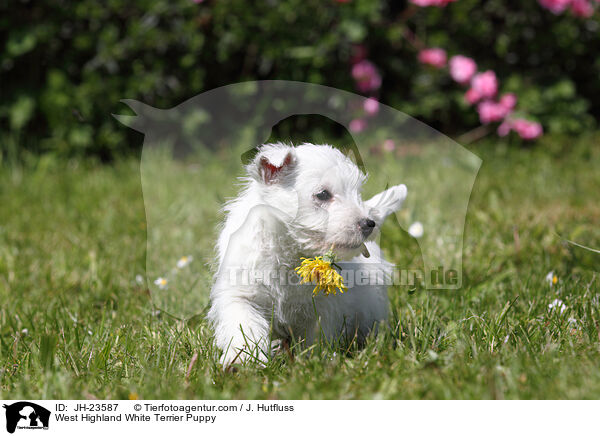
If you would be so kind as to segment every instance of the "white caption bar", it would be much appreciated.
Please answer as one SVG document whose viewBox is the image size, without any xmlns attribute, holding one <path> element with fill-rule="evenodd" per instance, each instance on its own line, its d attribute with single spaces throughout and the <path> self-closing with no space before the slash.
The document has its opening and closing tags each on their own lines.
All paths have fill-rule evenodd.
<svg viewBox="0 0 600 436">
<path fill-rule="evenodd" d="M 3 400 L 4 412 L 0 414 L 1 434 L 13 433 L 20 436 L 36 434 L 33 430 L 46 430 L 43 435 L 57 434 L 66 435 L 147 434 L 231 434 L 253 435 L 278 434 L 284 435 L 305 434 L 309 431 L 314 435 L 355 434 L 369 435 L 378 432 L 397 434 L 445 434 L 477 435 L 536 434 L 582 434 L 597 431 L 596 412 L 599 403 L 577 401 L 565 402 L 555 401 L 535 402 L 507 401 L 503 402 L 481 401 L 426 401 L 420 402 L 398 401 L 171 401 L 154 400 L 104 401 L 96 400 L 85 401 Z"/>
</svg>

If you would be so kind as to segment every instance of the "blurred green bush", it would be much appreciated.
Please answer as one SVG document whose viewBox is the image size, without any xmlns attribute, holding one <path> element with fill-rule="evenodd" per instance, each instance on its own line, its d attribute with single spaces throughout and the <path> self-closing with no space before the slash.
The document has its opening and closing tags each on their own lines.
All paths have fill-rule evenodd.
<svg viewBox="0 0 600 436">
<path fill-rule="evenodd" d="M 576 134 L 595 127 L 595 120 L 600 114 L 600 44 L 598 14 L 589 19 L 579 19 L 567 14 L 556 17 L 533 1 L 505 0 L 460 0 L 444 8 L 416 8 L 405 1 L 357 0 L 346 2 L 330 0 L 210 0 L 199 3 L 190 0 L 82 1 L 52 0 L 18 0 L 0 5 L 0 32 L 3 48 L 0 54 L 1 99 L 0 104 L 0 149 L 4 155 L 19 155 L 24 149 L 35 153 L 49 151 L 62 155 L 93 155 L 105 159 L 140 149 L 142 138 L 110 117 L 110 113 L 128 113 L 118 100 L 130 97 L 161 108 L 172 107 L 201 92 L 230 83 L 258 79 L 281 79 L 305 81 L 356 91 L 350 73 L 352 57 L 361 49 L 379 69 L 384 80 L 378 95 L 382 102 L 419 118 L 447 134 L 458 134 L 479 124 L 476 112 L 462 101 L 464 90 L 451 81 L 446 71 L 429 69 L 417 63 L 415 47 L 405 38 L 407 28 L 428 46 L 440 46 L 450 54 L 463 54 L 474 58 L 481 69 L 495 69 L 503 91 L 516 92 L 520 108 L 543 124 L 547 133 Z"/>
</svg>

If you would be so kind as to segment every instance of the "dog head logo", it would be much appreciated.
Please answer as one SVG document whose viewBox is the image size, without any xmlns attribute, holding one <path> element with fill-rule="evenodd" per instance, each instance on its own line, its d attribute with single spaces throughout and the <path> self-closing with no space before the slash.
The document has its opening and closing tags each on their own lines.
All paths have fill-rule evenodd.
<svg viewBox="0 0 600 436">
<path fill-rule="evenodd" d="M 6 417 L 6 428 L 9 433 L 14 433 L 16 429 L 48 429 L 51 412 L 45 408 L 34 403 L 24 401 L 22 402 L 17 402 L 10 405 L 4 405 Z"/>
<path fill-rule="evenodd" d="M 378 200 L 405 202 L 401 209 L 393 206 L 389 220 L 405 232 L 394 232 L 393 239 L 381 234 L 381 245 L 397 244 L 400 233 L 420 250 L 420 257 L 405 268 L 419 268 L 418 283 L 429 289 L 459 289 L 462 285 L 462 257 L 464 225 L 471 191 L 481 163 L 479 158 L 449 138 L 401 112 L 381 104 L 376 114 L 366 114 L 365 97 L 328 87 L 300 82 L 259 81 L 234 84 L 206 92 L 170 109 L 157 109 L 136 101 L 123 100 L 135 112 L 135 116 L 115 115 L 118 120 L 145 135 L 141 166 L 141 177 L 147 223 L 147 246 L 146 269 L 153 302 L 162 310 L 181 318 L 197 315 L 208 303 L 208 290 L 212 285 L 213 271 L 205 266 L 217 264 L 214 248 L 215 229 L 221 217 L 206 210 L 219 211 L 227 199 L 237 195 L 236 177 L 260 181 L 273 192 L 293 179 L 287 177 L 298 163 L 295 154 L 284 147 L 260 154 L 261 147 L 253 145 L 268 143 L 274 126 L 291 116 L 318 114 L 344 127 L 352 139 L 343 152 L 361 172 L 356 172 L 352 165 L 336 165 L 337 170 L 347 169 L 342 177 L 336 177 L 336 170 L 318 171 L 332 161 L 310 152 L 302 156 L 303 173 L 283 200 L 269 204 L 275 216 L 280 213 L 303 218 L 296 240 L 304 239 L 300 233 L 315 224 L 317 217 L 322 224 L 320 240 L 304 234 L 307 245 L 314 244 L 313 255 L 332 245 L 356 248 L 366 237 L 378 211 L 368 202 L 379 193 L 394 188 L 389 195 Z M 321 201 L 328 214 L 309 215 L 298 213 L 309 202 Z M 328 203 L 328 196 L 337 194 L 349 201 L 343 209 Z M 196 260 L 185 269 L 174 266 L 176 259 L 189 254 Z M 350 223 L 362 222 L 362 234 L 337 231 Z M 369 174 L 361 194 L 366 201 L 350 201 L 360 190 L 364 174 Z M 229 241 L 219 241 L 219 247 L 227 247 Z M 218 164 L 208 155 L 219 155 Z M 387 245 L 397 252 L 398 245 Z"/>
</svg>

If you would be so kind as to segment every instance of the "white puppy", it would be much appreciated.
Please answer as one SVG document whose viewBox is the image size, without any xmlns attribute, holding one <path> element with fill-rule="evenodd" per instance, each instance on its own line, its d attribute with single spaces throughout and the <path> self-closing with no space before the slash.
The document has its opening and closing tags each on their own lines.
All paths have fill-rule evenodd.
<svg viewBox="0 0 600 436">
<path fill-rule="evenodd" d="M 295 147 L 278 144 L 268 144 L 261 147 L 253 162 L 247 168 L 248 176 L 245 187 L 238 197 L 225 206 L 227 216 L 218 241 L 219 267 L 211 293 L 211 306 L 208 317 L 215 331 L 216 344 L 224 352 L 221 361 L 224 365 L 246 362 L 251 359 L 265 360 L 271 351 L 271 340 L 304 339 L 308 346 L 321 336 L 329 341 L 354 338 L 360 342 L 388 316 L 388 297 L 384 277 L 391 272 L 391 265 L 385 262 L 376 243 L 366 239 L 371 238 L 387 216 L 400 208 L 406 196 L 406 186 L 396 185 L 363 203 L 360 192 L 366 177 L 348 157 L 330 146 L 306 144 Z M 344 276 L 353 279 L 367 277 L 367 283 L 356 284 L 345 282 L 349 289 L 342 294 L 312 296 L 313 284 L 298 285 L 299 279 L 294 270 L 301 262 L 300 258 L 322 255 L 333 247 L 337 257 L 350 262 L 339 262 Z"/>
</svg>

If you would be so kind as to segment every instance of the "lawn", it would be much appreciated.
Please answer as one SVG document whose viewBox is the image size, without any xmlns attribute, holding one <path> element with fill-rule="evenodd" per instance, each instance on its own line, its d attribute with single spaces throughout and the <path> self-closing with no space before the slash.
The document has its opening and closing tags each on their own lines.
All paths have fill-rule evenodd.
<svg viewBox="0 0 600 436">
<path fill-rule="evenodd" d="M 31 164 L 0 166 L 0 398 L 138 398 L 261 399 L 403 399 L 600 398 L 600 279 L 591 271 L 600 264 L 600 257 L 566 243 L 563 237 L 599 249 L 600 230 L 600 150 L 588 145 L 599 137 L 590 137 L 551 151 L 540 146 L 516 150 L 487 143 L 470 148 L 483 160 L 468 209 L 463 250 L 464 281 L 462 290 L 431 291 L 407 287 L 390 287 L 392 310 L 389 326 L 361 350 L 317 344 L 311 353 L 296 347 L 293 355 L 278 354 L 264 367 L 245 367 L 234 373 L 222 372 L 204 316 L 207 310 L 210 273 L 202 258 L 195 256 L 192 265 L 204 272 L 189 298 L 198 306 L 200 314 L 183 322 L 154 307 L 145 281 L 146 263 L 147 216 L 142 195 L 139 160 L 129 158 L 108 166 L 80 160 L 66 162 L 45 156 Z M 206 189 L 188 183 L 185 188 L 204 196 L 195 204 L 194 215 L 200 214 L 204 227 L 172 225 L 173 235 L 186 231 L 205 253 L 212 250 L 222 200 L 235 192 L 231 173 L 220 171 L 223 155 L 214 155 L 201 172 L 215 183 Z M 415 242 L 391 221 L 384 230 L 386 251 L 390 260 L 401 265 L 419 264 L 420 254 Z M 164 250 L 148 252 L 149 263 L 164 262 L 166 272 L 186 250 L 168 244 L 169 234 L 162 234 Z M 550 270 L 559 278 L 553 286 L 545 279 Z M 558 298 L 566 308 L 548 308 Z M 156 274 L 147 272 L 151 284 Z"/>
</svg>

